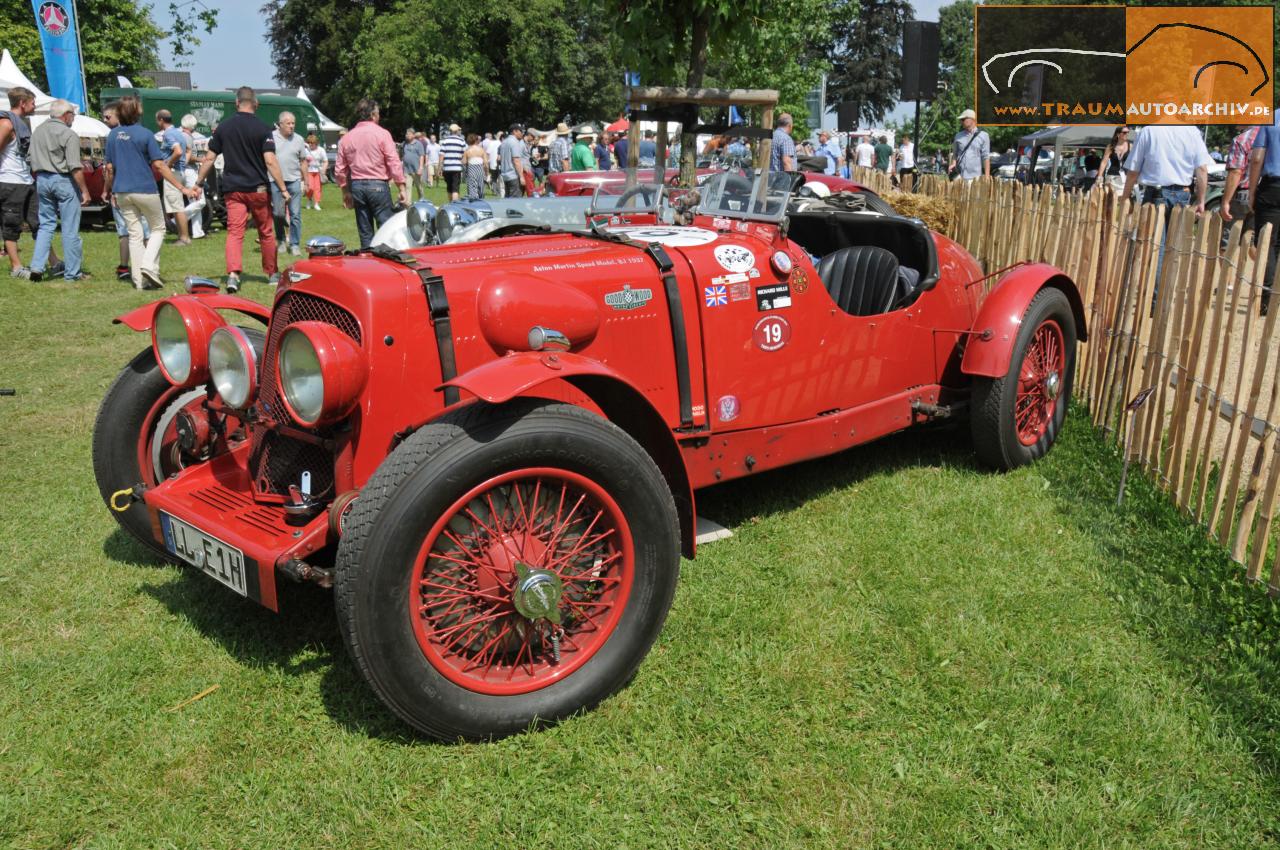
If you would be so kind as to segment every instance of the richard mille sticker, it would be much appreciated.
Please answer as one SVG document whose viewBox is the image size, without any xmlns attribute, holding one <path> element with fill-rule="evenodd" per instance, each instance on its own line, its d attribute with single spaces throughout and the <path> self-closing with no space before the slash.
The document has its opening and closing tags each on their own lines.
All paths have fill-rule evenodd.
<svg viewBox="0 0 1280 850">
<path fill-rule="evenodd" d="M 747 248 L 737 245 L 726 244 L 718 246 L 714 249 L 714 256 L 721 267 L 730 272 L 746 272 L 755 266 L 755 258 L 752 252 Z"/>
<path fill-rule="evenodd" d="M 790 285 L 785 283 L 755 287 L 755 293 L 758 311 L 766 311 L 791 307 L 791 296 Z"/>
<path fill-rule="evenodd" d="M 624 285 L 622 290 L 605 294 L 604 303 L 616 310 L 631 310 L 643 307 L 653 298 L 652 289 L 642 288 L 633 289 L 630 285 Z"/>
</svg>

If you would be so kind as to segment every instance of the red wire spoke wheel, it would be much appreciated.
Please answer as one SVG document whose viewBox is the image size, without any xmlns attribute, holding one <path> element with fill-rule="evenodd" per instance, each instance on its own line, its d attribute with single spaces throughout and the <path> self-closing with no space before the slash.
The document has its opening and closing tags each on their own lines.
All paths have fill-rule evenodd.
<svg viewBox="0 0 1280 850">
<path fill-rule="evenodd" d="M 452 682 L 476 692 L 501 695 L 520 694 L 540 689 L 577 670 L 602 647 L 614 631 L 630 593 L 634 567 L 634 553 L 629 526 L 615 500 L 596 483 L 583 476 L 560 469 L 538 468 L 510 472 L 473 487 L 446 510 L 428 534 L 411 574 L 410 615 L 418 643 L 430 663 Z"/>
<path fill-rule="evenodd" d="M 1062 374 L 1065 364 L 1065 345 L 1061 328 L 1054 319 L 1047 319 L 1035 331 L 1023 360 L 1019 376 L 1014 412 L 1018 438 L 1023 445 L 1034 446 L 1045 434 L 1061 396 Z"/>
<path fill-rule="evenodd" d="M 478 402 L 457 407 L 411 434 L 384 460 L 353 503 L 338 550 L 334 588 L 339 625 L 356 667 L 382 701 L 415 729 L 440 740 L 489 740 L 544 725 L 593 707 L 629 682 L 663 627 L 678 577 L 681 525 L 670 486 L 648 452 L 616 424 L 582 408 L 541 399 L 518 398 L 499 406 Z"/>
<path fill-rule="evenodd" d="M 1055 442 L 1068 410 L 1075 362 L 1076 328 L 1070 303 L 1061 289 L 1044 288 L 1032 299 L 1025 312 L 1012 349 L 1007 374 L 995 378 L 980 376 L 973 379 L 971 410 L 971 428 L 975 450 L 981 463 L 999 469 L 1011 469 L 1041 458 Z"/>
</svg>

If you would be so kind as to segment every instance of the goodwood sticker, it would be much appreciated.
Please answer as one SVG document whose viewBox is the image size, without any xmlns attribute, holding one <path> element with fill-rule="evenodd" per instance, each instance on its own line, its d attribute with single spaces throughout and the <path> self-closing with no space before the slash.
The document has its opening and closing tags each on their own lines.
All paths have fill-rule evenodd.
<svg viewBox="0 0 1280 850">
<path fill-rule="evenodd" d="M 714 249 L 714 257 L 722 268 L 730 272 L 746 272 L 755 266 L 755 256 L 749 249 L 742 246 L 726 244 L 718 246 Z"/>
<path fill-rule="evenodd" d="M 605 294 L 604 303 L 615 310 L 624 311 L 637 309 L 646 305 L 653 297 L 653 289 L 645 288 L 634 289 L 629 285 L 624 285 L 622 290 Z"/>
<path fill-rule="evenodd" d="M 633 240 L 647 242 L 656 242 L 665 246 L 680 247 L 691 247 L 708 244 L 719 238 L 716 232 L 704 228 L 675 226 L 667 227 L 639 226 L 625 226 L 611 229 L 612 233 L 617 233 Z"/>
<path fill-rule="evenodd" d="M 755 291 L 757 309 L 762 312 L 790 307 L 792 302 L 790 286 L 787 282 L 762 286 L 756 286 Z"/>
</svg>

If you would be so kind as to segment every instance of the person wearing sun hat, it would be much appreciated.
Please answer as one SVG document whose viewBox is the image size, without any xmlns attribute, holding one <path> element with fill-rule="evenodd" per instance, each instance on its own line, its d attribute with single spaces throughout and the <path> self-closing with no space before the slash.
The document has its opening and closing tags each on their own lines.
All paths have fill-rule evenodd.
<svg viewBox="0 0 1280 850">
<path fill-rule="evenodd" d="M 596 159 L 593 150 L 595 138 L 594 128 L 588 125 L 578 128 L 578 132 L 571 156 L 571 171 L 593 171 L 597 169 Z"/>
<path fill-rule="evenodd" d="M 571 147 L 569 138 L 571 129 L 563 121 L 558 123 L 555 131 L 556 136 L 550 146 L 549 155 L 548 172 L 552 174 L 570 170 Z"/>
<path fill-rule="evenodd" d="M 963 128 L 955 135 L 949 160 L 948 173 L 954 178 L 969 180 L 982 176 L 990 177 L 990 140 L 987 133 L 977 128 L 976 113 L 970 109 L 966 109 L 958 116 Z"/>
</svg>

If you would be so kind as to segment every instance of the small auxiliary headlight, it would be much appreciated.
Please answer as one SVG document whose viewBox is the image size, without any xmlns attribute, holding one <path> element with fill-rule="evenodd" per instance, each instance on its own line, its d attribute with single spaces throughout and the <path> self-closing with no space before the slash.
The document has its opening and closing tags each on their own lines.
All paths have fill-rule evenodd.
<svg viewBox="0 0 1280 850">
<path fill-rule="evenodd" d="M 239 410 L 246 408 L 256 393 L 258 376 L 257 355 L 250 341 L 240 328 L 228 325 L 215 330 L 210 339 L 208 356 L 210 376 L 219 395 L 227 406 Z"/>
</svg>

